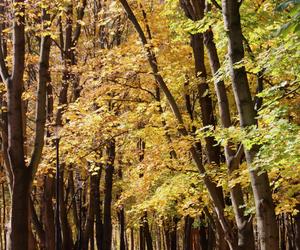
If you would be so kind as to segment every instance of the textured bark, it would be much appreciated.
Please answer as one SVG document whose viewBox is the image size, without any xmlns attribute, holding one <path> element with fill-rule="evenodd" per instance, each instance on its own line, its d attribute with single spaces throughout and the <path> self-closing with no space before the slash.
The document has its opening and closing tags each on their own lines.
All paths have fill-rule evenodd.
<svg viewBox="0 0 300 250">
<path fill-rule="evenodd" d="M 254 105 L 252 99 L 250 91 L 246 72 L 244 66 L 239 67 L 235 67 L 235 64 L 241 62 L 244 58 L 243 39 L 239 12 L 240 2 L 236 0 L 223 0 L 222 3 L 223 16 L 228 38 L 228 50 L 229 54 L 230 70 L 232 81 L 232 85 L 236 103 L 240 119 L 240 123 L 241 127 L 256 125 Z M 257 147 L 254 147 L 250 150 L 245 150 L 246 159 L 249 167 L 250 178 L 256 207 L 256 216 L 261 250 L 274 249 L 274 250 L 279 249 L 278 234 L 278 229 L 276 221 L 273 201 L 267 173 L 265 172 L 258 174 L 259 170 L 251 168 L 251 164 L 257 151 Z"/>
<path fill-rule="evenodd" d="M 231 199 L 234 210 L 235 218 L 238 230 L 238 247 L 241 249 L 254 249 L 254 238 L 252 226 L 252 222 L 250 219 L 250 217 L 245 215 L 245 204 L 241 187 L 238 183 L 230 189 Z M 228 100 L 226 92 L 225 83 L 221 80 L 215 80 L 214 84 L 218 102 L 218 106 L 221 119 L 221 123 L 224 128 L 227 128 L 231 126 L 231 119 Z M 204 33 L 204 40 L 208 53 L 211 69 L 215 76 L 220 68 L 220 64 L 216 47 L 214 41 L 213 37 L 213 33 L 211 28 Z M 236 154 L 229 143 L 224 149 L 229 174 L 238 169 L 239 165 L 239 154 Z"/>
<path fill-rule="evenodd" d="M 10 218 L 10 222 L 8 230 L 7 243 L 7 250 L 19 250 L 24 249 L 22 250 L 28 249 L 28 239 L 29 233 L 28 229 L 29 215 L 29 208 L 28 203 L 30 195 L 29 196 L 30 190 L 30 186 L 29 182 L 23 181 L 30 179 L 29 171 L 17 171 L 17 173 L 14 173 L 14 183 L 12 189 L 11 205 Z"/>
<path fill-rule="evenodd" d="M 25 34 L 24 19 L 23 15 L 16 15 L 13 22 L 13 71 L 11 77 L 9 74 L 5 64 L 5 60 L 1 49 L 0 62 L 2 79 L 7 85 L 7 110 L 7 136 L 8 134 L 7 146 L 9 165 L 5 167 L 8 169 L 10 181 L 9 182 L 11 186 L 11 207 L 10 220 L 7 235 L 7 249 L 10 250 L 28 249 L 28 232 L 29 212 L 28 203 L 30 188 L 30 176 L 25 164 L 24 153 L 23 121 L 22 110 L 22 104 L 23 78 L 25 63 Z M 15 1 L 16 6 L 13 10 L 15 15 L 17 11 L 24 14 L 25 10 L 24 7 L 20 7 L 18 3 L 22 4 L 24 1 Z"/>
</svg>

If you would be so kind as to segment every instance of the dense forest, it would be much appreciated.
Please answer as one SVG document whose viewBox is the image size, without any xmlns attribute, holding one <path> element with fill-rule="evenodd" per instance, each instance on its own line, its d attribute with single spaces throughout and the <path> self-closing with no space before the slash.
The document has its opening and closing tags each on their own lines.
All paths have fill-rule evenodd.
<svg viewBox="0 0 300 250">
<path fill-rule="evenodd" d="M 300 250 L 300 0 L 33 0 L 0 0 L 0 139 L 1 144 L 0 165 L 0 250 L 95 250 Z"/>
</svg>

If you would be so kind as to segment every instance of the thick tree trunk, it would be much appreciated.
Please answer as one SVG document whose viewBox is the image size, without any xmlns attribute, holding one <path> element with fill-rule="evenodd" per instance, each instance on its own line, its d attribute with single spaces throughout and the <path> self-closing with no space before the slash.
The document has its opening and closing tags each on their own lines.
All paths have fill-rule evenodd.
<svg viewBox="0 0 300 250">
<path fill-rule="evenodd" d="M 28 239 L 29 231 L 28 233 L 29 213 L 29 208 L 28 203 L 30 195 L 30 185 L 28 180 L 29 179 L 29 172 L 25 170 L 17 172 L 14 176 L 14 182 L 13 180 L 11 203 L 11 215 L 9 224 L 8 229 L 7 246 L 7 250 L 23 250 L 28 249 Z"/>
<path fill-rule="evenodd" d="M 192 231 L 192 227 L 194 220 L 194 219 L 189 216 L 186 216 L 184 220 L 185 224 L 184 225 L 184 233 L 183 246 L 183 250 L 192 250 Z"/>
<path fill-rule="evenodd" d="M 228 47 L 231 76 L 234 95 L 239 114 L 241 127 L 256 125 L 254 105 L 251 96 L 246 72 L 244 66 L 236 67 L 235 64 L 241 62 L 244 58 L 244 50 L 242 40 L 242 33 L 239 9 L 241 3 L 237 0 L 222 0 L 222 6 L 225 28 L 227 32 L 229 45 Z M 254 147 L 250 150 L 245 150 L 246 159 L 249 166 L 250 177 L 256 208 L 256 216 L 261 250 L 279 249 L 278 234 L 278 229 L 276 221 L 274 207 L 268 176 L 266 172 L 259 173 L 260 170 L 251 168 L 251 164 L 257 151 L 257 147 Z"/>
</svg>

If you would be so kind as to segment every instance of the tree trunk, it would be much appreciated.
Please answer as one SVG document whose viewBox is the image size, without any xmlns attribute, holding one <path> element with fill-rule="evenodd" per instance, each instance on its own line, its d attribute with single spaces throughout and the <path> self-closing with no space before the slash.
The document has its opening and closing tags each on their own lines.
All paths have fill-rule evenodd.
<svg viewBox="0 0 300 250">
<path fill-rule="evenodd" d="M 60 225 L 62 237 L 62 249 L 65 250 L 72 250 L 74 246 L 73 245 L 72 233 L 68 219 L 67 212 L 66 203 L 64 197 L 65 197 L 64 192 L 65 194 L 63 179 L 64 181 L 64 167 L 63 167 L 60 172 L 59 191 L 59 213 Z"/>
<path fill-rule="evenodd" d="M 106 165 L 105 172 L 105 188 L 104 209 L 104 219 L 103 232 L 104 245 L 103 250 L 111 250 L 112 240 L 112 229 L 111 212 L 112 192 L 113 178 L 114 170 L 115 148 L 115 143 L 112 139 L 109 144 L 107 148 L 108 161 Z"/>
<path fill-rule="evenodd" d="M 246 71 L 244 66 L 236 67 L 235 64 L 241 62 L 244 58 L 244 51 L 242 39 L 242 32 L 239 9 L 241 3 L 237 0 L 222 0 L 222 7 L 225 26 L 228 37 L 228 50 L 229 54 L 230 70 L 232 81 L 233 90 L 237 107 L 239 114 L 241 127 L 256 125 L 254 105 L 251 96 Z M 249 167 L 250 177 L 256 209 L 257 224 L 261 250 L 279 249 L 278 234 L 278 229 L 276 221 L 274 207 L 268 176 L 266 172 L 260 173 L 261 169 L 254 169 L 250 167 L 257 151 L 257 147 L 253 146 L 251 150 L 245 150 L 246 159 Z"/>
<path fill-rule="evenodd" d="M 183 250 L 192 250 L 192 231 L 192 226 L 194 221 L 195 220 L 188 215 L 184 218 L 185 225 L 184 223 L 184 235 L 183 246 Z"/>
<path fill-rule="evenodd" d="M 241 187 L 238 183 L 230 189 L 231 199 L 234 210 L 235 218 L 238 230 L 238 247 L 241 249 L 245 249 L 254 250 L 255 246 L 254 242 L 254 238 L 252 226 L 252 221 L 249 217 L 245 215 L 245 208 L 246 208 Z M 224 128 L 227 128 L 231 126 L 231 119 L 228 100 L 225 86 L 224 82 L 219 80 L 215 80 L 215 90 L 217 95 L 219 110 L 221 118 L 221 123 Z M 219 59 L 213 37 L 213 33 L 211 29 L 210 29 L 204 33 L 204 41 L 207 49 L 212 72 L 215 76 L 220 68 L 220 64 Z M 235 153 L 231 147 L 230 142 L 225 148 L 225 156 L 229 174 L 238 169 L 239 165 L 239 159 L 235 155 Z"/>
<path fill-rule="evenodd" d="M 120 227 L 120 250 L 125 250 L 125 221 L 125 212 L 123 207 L 121 207 L 118 212 L 119 223 Z"/>
<path fill-rule="evenodd" d="M 102 172 L 102 166 L 100 166 L 99 175 L 98 173 L 96 181 L 95 198 L 95 209 L 96 227 L 96 241 L 97 249 L 99 250 L 103 250 L 103 227 L 102 214 L 100 198 L 100 192 L 99 187 L 100 189 L 100 183 Z"/>
<path fill-rule="evenodd" d="M 7 250 L 23 250 L 28 249 L 28 239 L 29 231 L 28 233 L 29 213 L 29 208 L 28 203 L 30 195 L 29 172 L 25 170 L 21 170 L 23 171 L 19 171 L 15 174 L 12 188 L 11 207 L 11 215 L 9 224 L 8 229 L 7 246 Z"/>
<path fill-rule="evenodd" d="M 93 231 L 94 224 L 95 210 L 95 203 L 94 199 L 95 195 L 95 191 L 97 187 L 97 175 L 90 175 L 90 183 L 89 202 L 87 216 L 85 224 L 84 233 L 83 231 L 82 249 L 84 250 L 88 250 L 88 246 L 89 240 Z"/>
<path fill-rule="evenodd" d="M 43 206 L 43 219 L 45 227 L 45 246 L 47 250 L 54 250 L 55 248 L 55 234 L 54 215 L 53 204 L 52 200 L 54 195 L 54 178 L 53 178 L 46 176 L 44 182 L 44 188 L 43 201 L 44 199 Z"/>
<path fill-rule="evenodd" d="M 294 238 L 295 244 L 295 250 L 300 250 L 300 205 L 298 204 L 296 208 L 297 208 L 298 212 L 294 217 L 294 226 L 295 240 Z"/>
<path fill-rule="evenodd" d="M 149 226 L 147 213 L 146 212 L 142 219 L 143 227 L 144 234 L 147 248 L 147 250 L 153 250 L 153 243 L 151 234 Z"/>
</svg>

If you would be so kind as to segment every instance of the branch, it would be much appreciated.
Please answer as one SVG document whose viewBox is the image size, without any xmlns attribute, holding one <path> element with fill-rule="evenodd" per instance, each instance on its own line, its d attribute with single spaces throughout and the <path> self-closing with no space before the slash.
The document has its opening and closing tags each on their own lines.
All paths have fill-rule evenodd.
<svg viewBox="0 0 300 250">
<path fill-rule="evenodd" d="M 6 83 L 8 78 L 9 78 L 9 74 L 8 69 L 5 62 L 5 56 L 2 49 L 2 31 L 3 27 L 1 26 L 4 24 L 0 24 L 0 72 L 2 80 L 2 81 Z M 4 1 L 2 0 L 0 2 L 0 15 L 1 15 L 5 16 L 4 9 Z"/>
<path fill-rule="evenodd" d="M 222 11 L 222 7 L 218 4 L 216 0 L 211 0 L 212 4 L 218 9 Z"/>
<path fill-rule="evenodd" d="M 45 230 L 44 230 L 42 225 L 38 217 L 33 203 L 32 198 L 30 198 L 29 203 L 31 217 L 31 221 L 34 226 L 35 230 L 36 230 L 37 234 L 41 241 L 45 240 Z"/>
<path fill-rule="evenodd" d="M 31 178 L 33 179 L 37 168 L 41 158 L 44 144 L 45 127 L 47 115 L 46 107 L 47 91 L 47 85 L 50 81 L 49 65 L 50 49 L 52 40 L 49 34 L 41 39 L 40 52 L 39 66 L 39 70 L 38 74 L 39 76 L 39 80 L 37 94 L 36 112 L 35 125 L 36 123 L 35 131 L 35 135 L 34 146 L 29 166 L 31 173 Z M 45 21 L 50 20 L 50 16 L 43 9 L 43 16 Z"/>
<path fill-rule="evenodd" d="M 240 145 L 234 157 L 234 159 L 237 160 L 235 161 L 239 163 L 243 155 L 244 151 L 244 149 L 243 144 L 240 144 Z"/>
<path fill-rule="evenodd" d="M 82 21 L 83 20 L 85 8 L 87 4 L 87 0 L 82 0 L 82 1 L 81 5 L 77 12 L 77 22 L 72 41 L 72 46 L 75 47 L 78 41 L 79 37 L 81 33 L 81 30 L 82 26 L 80 21 Z"/>
</svg>

